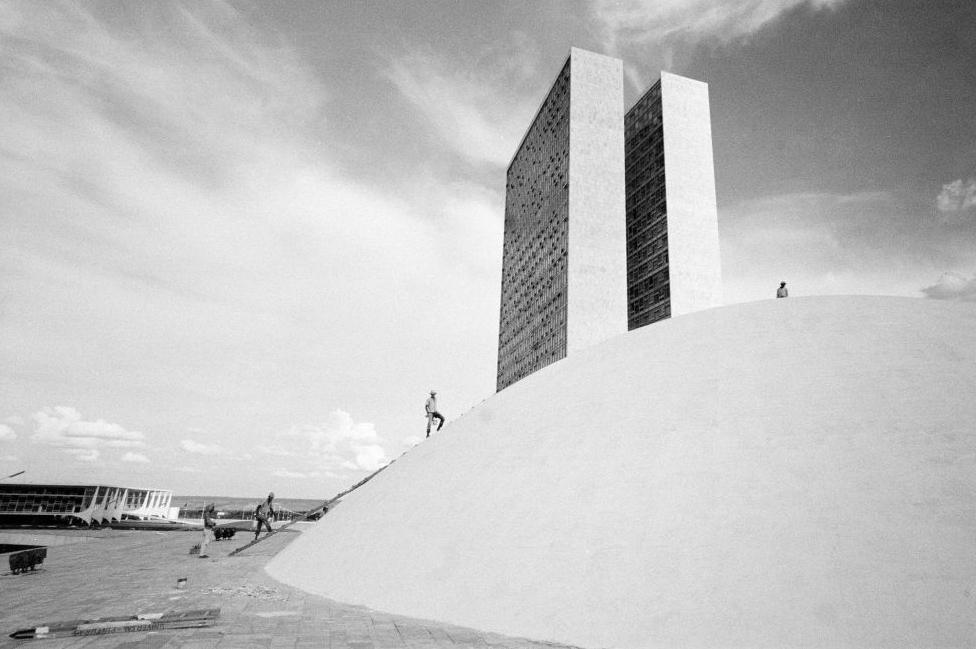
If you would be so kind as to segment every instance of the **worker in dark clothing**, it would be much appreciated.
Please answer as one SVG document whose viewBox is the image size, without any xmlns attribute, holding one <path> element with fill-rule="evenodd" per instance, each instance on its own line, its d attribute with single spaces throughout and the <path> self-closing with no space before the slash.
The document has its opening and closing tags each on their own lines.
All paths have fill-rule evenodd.
<svg viewBox="0 0 976 649">
<path fill-rule="evenodd" d="M 779 288 L 777 289 L 776 296 L 778 298 L 785 298 L 789 296 L 788 290 L 786 287 L 786 282 L 781 282 Z"/>
<path fill-rule="evenodd" d="M 270 523 L 273 518 L 275 511 L 273 507 L 274 494 L 272 491 L 264 502 L 258 505 L 255 510 L 256 529 L 255 532 L 255 542 L 261 533 L 262 524 L 266 527 L 268 534 L 274 533 Z"/>
</svg>

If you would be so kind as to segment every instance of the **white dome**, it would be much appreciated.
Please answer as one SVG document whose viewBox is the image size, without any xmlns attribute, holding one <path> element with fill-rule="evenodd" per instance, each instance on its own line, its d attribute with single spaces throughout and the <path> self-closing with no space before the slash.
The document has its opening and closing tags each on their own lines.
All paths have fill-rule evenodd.
<svg viewBox="0 0 976 649">
<path fill-rule="evenodd" d="M 976 305 L 901 298 L 830 297 L 775 300 L 721 308 L 664 321 L 620 336 L 542 370 L 492 397 L 436 434 L 350 496 L 268 565 L 269 574 L 286 583 L 342 602 L 508 634 L 593 647 L 975 646 L 976 628 Z"/>
</svg>

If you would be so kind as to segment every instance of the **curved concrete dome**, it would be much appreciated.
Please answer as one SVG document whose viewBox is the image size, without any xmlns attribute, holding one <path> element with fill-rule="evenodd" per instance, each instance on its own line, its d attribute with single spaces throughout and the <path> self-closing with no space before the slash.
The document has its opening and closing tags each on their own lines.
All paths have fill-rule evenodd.
<svg viewBox="0 0 976 649">
<path fill-rule="evenodd" d="M 267 570 L 279 580 L 339 601 L 515 635 L 592 647 L 961 647 L 976 642 L 976 305 L 901 298 L 795 298 L 732 306 L 680 317 L 626 334 L 540 371 L 472 409 L 357 491 L 272 561 Z"/>
</svg>

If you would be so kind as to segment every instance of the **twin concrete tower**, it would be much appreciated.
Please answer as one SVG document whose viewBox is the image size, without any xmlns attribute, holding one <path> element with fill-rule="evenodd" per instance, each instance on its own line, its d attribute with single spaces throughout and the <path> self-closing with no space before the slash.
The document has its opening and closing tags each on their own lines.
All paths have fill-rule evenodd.
<svg viewBox="0 0 976 649">
<path fill-rule="evenodd" d="M 609 337 L 669 317 L 721 305 L 721 276 L 707 84 L 665 72 L 624 115 L 622 61 L 574 47 L 522 141 L 507 171 L 497 379 L 499 391 L 541 368 Z"/>
</svg>

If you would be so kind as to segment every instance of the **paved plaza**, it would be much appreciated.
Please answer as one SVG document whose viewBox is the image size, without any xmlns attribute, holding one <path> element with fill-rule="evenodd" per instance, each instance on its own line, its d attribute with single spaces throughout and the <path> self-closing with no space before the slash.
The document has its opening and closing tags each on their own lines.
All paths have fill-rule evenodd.
<svg viewBox="0 0 976 649">
<path fill-rule="evenodd" d="M 0 567 L 0 649 L 29 647 L 56 649 L 105 648 L 132 649 L 213 649 L 283 648 L 374 649 L 388 648 L 436 649 L 467 647 L 510 649 L 559 649 L 562 645 L 503 636 L 435 622 L 402 617 L 336 602 L 291 588 L 273 580 L 262 570 L 266 562 L 301 533 L 291 528 L 232 558 L 226 555 L 252 537 L 248 533 L 210 545 L 207 560 L 187 553 L 200 538 L 197 532 L 116 531 L 32 532 L 0 530 L 0 543 L 33 543 L 49 546 L 46 561 L 34 572 L 13 576 L 5 562 Z M 209 628 L 122 633 L 57 639 L 13 640 L 8 637 L 15 630 L 58 621 L 208 608 L 218 607 L 222 610 L 216 624 Z M 185 589 L 176 588 L 179 578 L 187 578 Z"/>
</svg>

